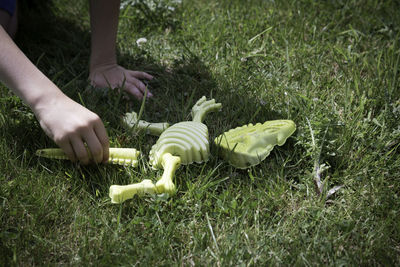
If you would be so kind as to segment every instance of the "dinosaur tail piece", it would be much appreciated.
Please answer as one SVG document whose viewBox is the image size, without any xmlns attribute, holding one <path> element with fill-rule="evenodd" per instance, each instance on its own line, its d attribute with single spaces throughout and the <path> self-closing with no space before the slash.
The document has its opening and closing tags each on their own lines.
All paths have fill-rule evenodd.
<svg viewBox="0 0 400 267">
<path fill-rule="evenodd" d="M 124 165 L 136 167 L 138 163 L 138 159 L 140 152 L 133 148 L 109 148 L 109 158 L 108 162 L 111 164 Z M 36 151 L 36 155 L 40 157 L 50 158 L 51 159 L 68 160 L 68 158 L 64 152 L 59 148 L 48 148 L 46 149 L 40 149 Z M 91 156 L 89 151 L 90 158 Z"/>
</svg>

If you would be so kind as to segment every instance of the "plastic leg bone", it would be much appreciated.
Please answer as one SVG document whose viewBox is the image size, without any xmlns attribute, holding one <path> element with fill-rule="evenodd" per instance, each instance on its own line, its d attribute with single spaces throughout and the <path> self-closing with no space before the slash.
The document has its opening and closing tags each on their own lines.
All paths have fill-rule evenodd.
<svg viewBox="0 0 400 267">
<path fill-rule="evenodd" d="M 158 136 L 166 129 L 169 127 L 169 124 L 165 122 L 163 123 L 152 123 L 142 120 L 138 120 L 138 115 L 134 112 L 130 112 L 132 113 L 126 113 L 123 119 L 123 121 L 126 126 L 126 127 L 131 128 L 135 127 L 140 131 L 144 131 L 148 134 Z"/>
<path fill-rule="evenodd" d="M 167 194 L 172 195 L 176 192 L 176 188 L 173 182 L 173 177 L 175 173 L 175 171 L 179 168 L 181 160 L 180 157 L 173 156 L 172 154 L 168 153 L 167 153 L 162 156 L 162 163 L 164 170 L 163 174 L 160 180 L 156 183 L 156 187 L 157 193 L 169 193 Z"/>
<path fill-rule="evenodd" d="M 110 186 L 109 193 L 110 198 L 112 203 L 121 203 L 125 201 L 126 200 L 133 198 L 134 195 L 139 194 L 155 194 L 156 190 L 156 188 L 154 184 L 151 180 L 147 179 L 146 179 L 139 183 L 122 186 L 118 185 L 114 185 Z"/>
</svg>

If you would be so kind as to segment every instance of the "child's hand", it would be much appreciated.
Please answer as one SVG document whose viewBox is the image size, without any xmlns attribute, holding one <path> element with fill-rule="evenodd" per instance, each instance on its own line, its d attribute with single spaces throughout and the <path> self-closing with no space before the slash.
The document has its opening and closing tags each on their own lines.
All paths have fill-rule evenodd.
<svg viewBox="0 0 400 267">
<path fill-rule="evenodd" d="M 139 79 L 144 79 L 151 80 L 153 76 L 145 72 L 128 70 L 116 64 L 111 64 L 98 67 L 92 68 L 89 78 L 93 86 L 101 88 L 109 87 L 113 88 L 121 87 L 129 93 L 138 99 L 142 99 L 146 90 L 146 85 Z M 147 97 L 153 97 L 152 93 L 148 91 Z"/>
<path fill-rule="evenodd" d="M 90 163 L 87 147 L 91 153 L 94 161 L 98 163 L 107 161 L 109 154 L 109 142 L 105 128 L 99 117 L 95 114 L 72 100 L 62 93 L 59 88 L 40 71 L 36 67 L 22 52 L 15 44 L 0 25 L 0 81 L 13 90 L 17 95 L 21 97 L 26 104 L 31 107 L 46 134 L 55 141 L 71 160 L 78 160 L 85 164 Z"/>
<path fill-rule="evenodd" d="M 98 116 L 81 105 L 66 97 L 61 97 L 57 99 L 54 99 L 44 107 L 42 106 L 36 113 L 41 126 L 47 135 L 54 140 L 57 145 L 62 149 L 69 158 L 73 161 L 79 160 L 83 164 L 87 164 L 91 162 L 85 144 L 90 151 L 94 162 L 98 163 L 107 161 L 109 156 L 109 140 L 104 125 Z"/>
</svg>

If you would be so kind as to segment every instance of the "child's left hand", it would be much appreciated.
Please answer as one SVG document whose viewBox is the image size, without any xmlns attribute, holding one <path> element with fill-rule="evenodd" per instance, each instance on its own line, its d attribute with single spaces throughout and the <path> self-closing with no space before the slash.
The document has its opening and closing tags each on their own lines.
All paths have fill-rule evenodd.
<svg viewBox="0 0 400 267">
<path fill-rule="evenodd" d="M 92 69 L 89 78 L 92 86 L 98 87 L 100 88 L 111 87 L 112 89 L 123 86 L 123 89 L 138 99 L 142 99 L 144 95 L 146 90 L 146 85 L 140 80 L 143 79 L 149 80 L 153 79 L 153 76 L 145 72 L 128 70 L 116 64 L 110 64 L 97 67 Z M 147 97 L 153 97 L 152 93 L 148 91 Z"/>
</svg>

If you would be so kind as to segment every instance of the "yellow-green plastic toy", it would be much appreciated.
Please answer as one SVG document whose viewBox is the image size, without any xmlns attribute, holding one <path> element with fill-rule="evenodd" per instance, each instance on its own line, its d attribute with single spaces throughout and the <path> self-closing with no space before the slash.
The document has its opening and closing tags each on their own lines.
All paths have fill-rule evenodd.
<svg viewBox="0 0 400 267">
<path fill-rule="evenodd" d="M 220 149 L 219 151 L 222 158 L 226 160 L 235 167 L 242 169 L 257 165 L 267 157 L 273 149 L 275 145 L 281 146 L 286 142 L 287 138 L 295 132 L 296 126 L 294 122 L 290 120 L 275 120 L 271 121 L 266 121 L 265 123 L 249 124 L 228 131 L 215 138 L 214 142 Z"/>
<path fill-rule="evenodd" d="M 221 103 L 215 103 L 214 99 L 206 101 L 206 97 L 202 97 L 192 108 L 192 121 L 186 121 L 177 123 L 166 129 L 160 136 L 158 140 L 151 150 L 149 155 L 150 163 L 154 169 L 159 169 L 163 168 L 164 172 L 162 176 L 155 185 L 151 185 L 152 181 L 143 181 L 138 184 L 124 186 L 116 185 L 111 185 L 109 193 L 112 203 L 120 203 L 131 198 L 136 194 L 141 193 L 167 193 L 170 195 L 174 194 L 176 190 L 175 184 L 173 182 L 173 177 L 180 164 L 189 164 L 195 162 L 200 163 L 208 160 L 209 156 L 209 144 L 208 129 L 206 125 L 202 123 L 206 114 L 213 111 L 221 109 Z"/>
<path fill-rule="evenodd" d="M 149 154 L 149 161 L 153 169 L 164 169 L 163 176 L 154 184 L 152 180 L 146 179 L 139 183 L 128 185 L 110 185 L 109 194 L 112 203 L 120 203 L 138 194 L 163 194 L 174 195 L 176 188 L 173 179 L 175 173 L 181 164 L 190 164 L 194 162 L 200 163 L 208 160 L 210 152 L 208 130 L 203 121 L 207 113 L 219 110 L 222 105 L 213 99 L 208 101 L 204 96 L 192 107 L 192 121 L 179 122 L 171 126 L 167 123 L 150 123 L 138 119 L 136 112 L 126 113 L 122 121 L 128 127 L 143 130 L 150 134 L 159 135 L 159 139 L 153 146 Z M 237 168 L 246 168 L 257 165 L 267 157 L 275 145 L 283 145 L 289 136 L 293 134 L 296 129 L 294 122 L 290 120 L 276 120 L 263 123 L 250 124 L 230 130 L 217 137 L 214 141 L 219 150 L 221 157 Z M 137 166 L 139 151 L 133 148 L 110 148 L 109 162 L 115 164 Z M 58 159 L 68 159 L 62 150 L 57 148 L 37 150 L 37 156 Z"/>
<path fill-rule="evenodd" d="M 131 113 L 126 113 L 124 117 L 123 118 L 123 122 L 128 128 L 132 128 L 136 127 L 139 130 L 143 130 L 148 134 L 158 136 L 166 129 L 169 127 L 169 124 L 165 122 L 163 123 L 152 123 L 142 120 L 138 120 L 138 114 L 134 112 L 129 112 Z"/>
<path fill-rule="evenodd" d="M 130 166 L 136 167 L 138 163 L 138 157 L 141 153 L 139 151 L 133 148 L 109 148 L 109 156 L 108 163 L 113 164 L 121 165 Z M 37 156 L 46 158 L 64 160 L 68 160 L 68 158 L 64 152 L 59 148 L 49 148 L 45 149 L 40 149 L 35 152 Z M 88 149 L 89 158 L 93 158 L 92 157 Z"/>
</svg>

